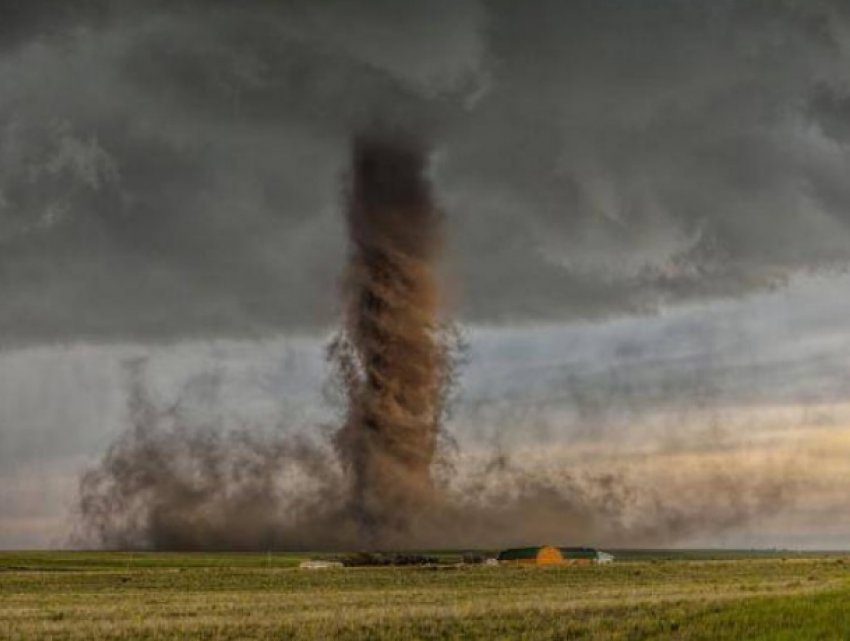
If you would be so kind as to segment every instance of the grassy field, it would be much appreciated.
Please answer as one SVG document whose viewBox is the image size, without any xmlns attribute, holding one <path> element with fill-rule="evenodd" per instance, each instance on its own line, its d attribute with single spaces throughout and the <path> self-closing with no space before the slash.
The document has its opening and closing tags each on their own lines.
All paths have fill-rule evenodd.
<svg viewBox="0 0 850 641">
<path fill-rule="evenodd" d="M 326 638 L 411 639 L 485 638 L 489 639 L 850 639 L 850 557 L 835 555 L 799 555 L 695 552 L 691 554 L 646 552 L 621 553 L 614 565 L 577 568 L 525 568 L 485 567 L 353 568 L 311 571 L 297 569 L 298 562 L 310 555 L 21 552 L 0 554 L 0 639 L 322 639 Z"/>
</svg>

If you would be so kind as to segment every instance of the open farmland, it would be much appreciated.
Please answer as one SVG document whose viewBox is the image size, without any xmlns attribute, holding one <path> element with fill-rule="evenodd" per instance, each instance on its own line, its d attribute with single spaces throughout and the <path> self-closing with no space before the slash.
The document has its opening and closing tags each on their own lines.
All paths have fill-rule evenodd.
<svg viewBox="0 0 850 641">
<path fill-rule="evenodd" d="M 850 622 L 850 558 L 837 555 L 728 555 L 713 559 L 708 555 L 624 555 L 614 565 L 578 568 L 453 566 L 406 568 L 355 568 L 309 571 L 296 568 L 303 555 L 72 553 L 0 553 L 0 636 L 4 639 L 261 639 L 370 638 L 383 639 L 506 638 L 551 639 L 574 638 L 610 639 L 661 638 L 693 639 L 847 638 Z"/>
</svg>

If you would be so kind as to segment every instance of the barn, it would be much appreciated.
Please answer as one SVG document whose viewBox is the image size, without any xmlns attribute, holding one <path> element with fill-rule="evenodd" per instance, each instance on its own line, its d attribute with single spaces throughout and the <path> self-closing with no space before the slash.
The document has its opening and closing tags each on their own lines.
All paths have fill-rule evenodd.
<svg viewBox="0 0 850 641">
<path fill-rule="evenodd" d="M 510 564 L 531 565 L 558 565 L 563 564 L 564 560 L 563 556 L 559 548 L 551 546 L 540 546 L 538 547 L 514 548 L 501 551 L 497 558 L 500 563 Z"/>
<path fill-rule="evenodd" d="M 585 565 L 610 563 L 614 557 L 609 554 L 591 548 L 571 547 L 536 546 L 532 547 L 507 549 L 500 552 L 497 558 L 500 563 L 506 564 L 529 565 Z"/>
</svg>

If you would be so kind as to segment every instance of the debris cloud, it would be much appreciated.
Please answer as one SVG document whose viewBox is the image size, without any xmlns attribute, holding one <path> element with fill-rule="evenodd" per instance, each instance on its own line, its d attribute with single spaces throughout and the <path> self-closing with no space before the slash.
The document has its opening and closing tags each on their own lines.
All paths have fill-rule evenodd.
<svg viewBox="0 0 850 641">
<path fill-rule="evenodd" d="M 127 386 L 127 429 L 107 450 L 99 464 L 82 475 L 79 489 L 78 516 L 71 542 L 81 546 L 96 545 L 112 549 L 213 550 L 262 550 L 272 548 L 333 548 L 351 541 L 338 517 L 342 504 L 340 471 L 329 451 L 309 439 L 263 435 L 250 429 L 226 429 L 221 425 L 199 423 L 180 409 L 180 402 L 162 408 L 150 394 L 145 378 L 145 361 L 137 360 L 126 364 Z"/>
<path fill-rule="evenodd" d="M 703 531 L 724 531 L 779 509 L 800 490 L 786 477 L 786 465 L 741 460 L 740 473 L 706 460 L 671 467 L 686 474 L 619 466 L 604 470 L 531 467 L 502 456 L 480 465 L 444 450 L 446 403 L 454 382 L 457 343 L 451 326 L 442 320 L 439 268 L 443 221 L 432 194 L 427 171 L 427 152 L 420 142 L 404 135 L 371 131 L 357 136 L 353 144 L 346 214 L 350 243 L 348 265 L 343 284 L 343 324 L 327 351 L 345 404 L 340 427 L 324 441 L 282 433 L 263 436 L 248 429 L 224 429 L 223 425 L 193 423 L 180 410 L 179 403 L 163 410 L 148 395 L 141 361 L 128 364 L 128 430 L 109 448 L 100 464 L 81 478 L 80 540 L 112 548 L 192 549 L 361 548 L 473 547 L 555 540 L 624 544 L 668 544 Z"/>
<path fill-rule="evenodd" d="M 530 460 L 521 452 L 457 456 L 451 478 L 429 478 L 440 494 L 405 496 L 399 483 L 386 495 L 364 485 L 361 490 L 380 498 L 365 529 L 363 496 L 354 490 L 344 458 L 328 442 L 200 422 L 177 404 L 161 405 L 148 391 L 142 363 L 128 368 L 128 429 L 107 451 L 100 463 L 81 478 L 78 525 L 73 544 L 83 547 L 169 550 L 364 549 L 494 548 L 551 541 L 614 546 L 671 546 L 690 541 L 723 541 L 723 534 L 739 532 L 754 524 L 767 525 L 803 501 L 814 506 L 829 484 L 840 489 L 846 476 L 846 461 L 823 478 L 807 471 L 822 468 L 823 456 L 815 449 L 778 449 L 771 453 L 724 452 L 644 457 L 622 456 L 595 463 Z M 847 446 L 836 448 L 835 462 L 846 455 Z M 819 464 L 801 467 L 800 460 Z"/>
</svg>

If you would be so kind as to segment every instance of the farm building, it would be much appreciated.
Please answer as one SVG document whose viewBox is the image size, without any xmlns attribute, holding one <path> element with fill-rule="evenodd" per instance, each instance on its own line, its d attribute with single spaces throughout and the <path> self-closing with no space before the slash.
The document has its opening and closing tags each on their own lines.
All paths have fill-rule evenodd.
<svg viewBox="0 0 850 641">
<path fill-rule="evenodd" d="M 500 563 L 539 565 L 556 565 L 563 564 L 564 560 L 563 556 L 559 548 L 548 546 L 543 546 L 539 547 L 515 548 L 501 551 L 497 557 Z"/>
<path fill-rule="evenodd" d="M 603 564 L 613 562 L 614 556 L 591 548 L 560 548 L 552 546 L 536 546 L 538 547 L 516 548 L 501 551 L 498 556 L 498 562 L 508 564 L 537 565 L 580 565 Z"/>
<path fill-rule="evenodd" d="M 611 563 L 614 559 L 613 555 L 592 548 L 568 547 L 562 547 L 560 551 L 566 563 L 582 565 L 583 564 L 604 564 Z"/>
</svg>

